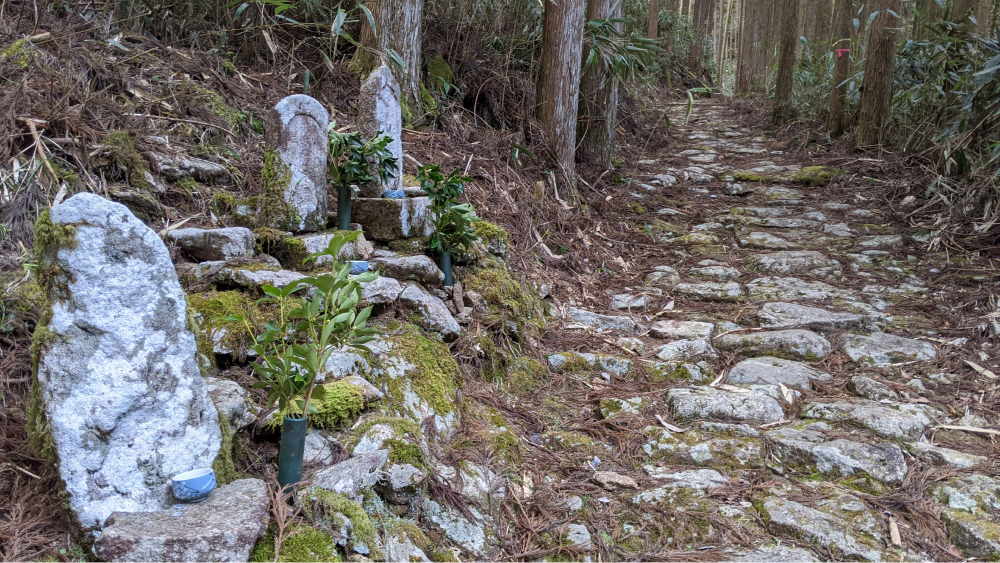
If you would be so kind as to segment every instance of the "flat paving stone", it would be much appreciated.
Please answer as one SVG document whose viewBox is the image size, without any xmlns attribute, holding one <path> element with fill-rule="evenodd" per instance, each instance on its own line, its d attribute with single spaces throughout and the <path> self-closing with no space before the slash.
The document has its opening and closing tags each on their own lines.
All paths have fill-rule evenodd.
<svg viewBox="0 0 1000 563">
<path fill-rule="evenodd" d="M 761 301 L 784 302 L 800 300 L 827 302 L 840 298 L 854 297 L 849 293 L 845 292 L 831 285 L 819 281 L 809 282 L 793 277 L 762 277 L 751 281 L 746 284 L 748 299 L 755 301 Z"/>
<path fill-rule="evenodd" d="M 885 443 L 874 445 L 843 439 L 829 439 L 815 427 L 830 428 L 821 422 L 801 429 L 789 427 L 776 429 L 765 433 L 766 437 L 772 442 L 776 456 L 787 467 L 808 473 L 818 472 L 825 475 L 845 476 L 857 473 L 864 473 L 881 482 L 890 485 L 901 484 L 908 470 L 901 448 L 896 443 Z"/>
<path fill-rule="evenodd" d="M 731 368 L 726 378 L 726 382 L 735 385 L 775 385 L 783 384 L 787 387 L 806 390 L 811 389 L 811 381 L 829 382 L 833 380 L 833 376 L 802 363 L 775 357 L 759 357 L 745 360 Z"/>
<path fill-rule="evenodd" d="M 747 262 L 749 268 L 763 274 L 778 276 L 799 275 L 806 275 L 823 279 L 836 279 L 842 275 L 842 267 L 840 262 L 829 258 L 817 251 L 784 251 L 752 256 Z"/>
<path fill-rule="evenodd" d="M 884 404 L 867 400 L 862 400 L 857 402 L 841 401 L 829 403 L 810 403 L 805 406 L 801 415 L 805 418 L 815 418 L 837 423 L 866 428 L 879 435 L 888 438 L 911 440 L 918 439 L 932 420 L 924 408 L 913 404 Z"/>
<path fill-rule="evenodd" d="M 853 334 L 847 335 L 844 340 L 843 349 L 846 355 L 853 361 L 865 366 L 883 366 L 900 364 L 917 361 L 929 361 L 935 358 L 937 354 L 935 347 L 929 342 L 901 337 L 885 333 L 874 333 L 868 336 Z"/>
<path fill-rule="evenodd" d="M 779 421 L 785 415 L 780 405 L 775 399 L 764 394 L 755 392 L 737 393 L 715 389 L 710 387 L 701 387 L 688 389 L 672 389 L 668 391 L 667 400 L 673 410 L 674 417 L 683 420 L 710 419 L 733 420 L 765 424 Z"/>
<path fill-rule="evenodd" d="M 650 327 L 650 334 L 658 338 L 669 339 L 704 340 L 710 340 L 715 326 L 712 323 L 695 321 L 663 320 L 654 322 Z"/>
<path fill-rule="evenodd" d="M 737 301 L 743 294 L 739 284 L 735 282 L 703 282 L 699 283 L 681 283 L 676 285 L 673 289 L 673 293 L 676 295 L 698 300 L 728 302 Z"/>
<path fill-rule="evenodd" d="M 827 357 L 832 351 L 832 345 L 825 338 L 811 331 L 800 329 L 785 330 L 729 333 L 716 338 L 713 342 L 716 347 L 722 350 L 738 352 L 748 356 L 778 356 L 813 361 Z"/>
<path fill-rule="evenodd" d="M 863 316 L 854 313 L 834 312 L 819 308 L 789 303 L 777 302 L 765 303 L 756 316 L 761 327 L 772 328 L 798 327 L 820 331 L 831 331 L 841 329 L 860 328 L 863 323 Z"/>
</svg>

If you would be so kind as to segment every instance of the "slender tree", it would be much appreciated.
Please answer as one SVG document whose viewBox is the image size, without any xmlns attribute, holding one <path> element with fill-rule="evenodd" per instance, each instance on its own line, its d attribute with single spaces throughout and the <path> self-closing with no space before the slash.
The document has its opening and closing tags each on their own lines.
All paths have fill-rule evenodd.
<svg viewBox="0 0 1000 563">
<path fill-rule="evenodd" d="M 830 0 L 819 0 L 816 9 L 816 22 L 814 30 L 814 34 L 811 40 L 817 43 L 829 41 L 831 37 L 830 35 L 832 27 L 832 15 L 833 5 Z M 844 2 L 837 2 L 838 5 Z"/>
<path fill-rule="evenodd" d="M 584 0 L 546 0 L 543 24 L 543 33 L 540 60 L 540 73 L 537 91 L 537 115 L 546 139 L 570 183 L 575 183 L 575 167 L 576 133 L 581 70 L 585 8 Z M 567 190 L 563 197 L 576 201 L 575 191 Z"/>
<path fill-rule="evenodd" d="M 650 39 L 655 39 L 658 37 L 659 15 L 659 0 L 650 0 L 649 13 L 648 30 L 647 37 Z M 593 19 L 589 14 L 588 19 Z"/>
<path fill-rule="evenodd" d="M 702 59 L 704 51 L 704 40 L 711 33 L 712 15 L 712 0 L 694 0 L 694 16 L 692 22 L 693 39 L 689 53 L 688 62 L 688 66 L 696 76 L 700 77 L 702 73 Z"/>
<path fill-rule="evenodd" d="M 797 41 L 796 35 L 798 20 L 798 0 L 781 0 L 780 21 L 780 48 L 779 61 L 772 112 L 772 120 L 775 125 L 782 125 L 791 119 L 793 111 L 791 101 L 793 68 L 795 63 L 795 52 Z"/>
<path fill-rule="evenodd" d="M 772 14 L 775 4 L 775 0 L 745 0 L 745 7 L 741 25 L 741 40 L 737 73 L 736 95 L 741 96 L 746 96 L 762 90 L 766 81 L 765 77 L 767 66 L 771 59 L 771 49 L 774 43 L 773 36 L 771 32 Z"/>
<path fill-rule="evenodd" d="M 895 46 L 900 23 L 898 15 L 900 10 L 900 0 L 877 0 L 874 8 L 877 12 L 868 31 L 868 36 L 861 97 L 859 102 L 858 127 L 856 141 L 856 146 L 872 146 L 880 144 L 882 129 L 889 112 L 891 101 Z"/>
<path fill-rule="evenodd" d="M 578 159 L 607 169 L 611 167 L 615 149 L 615 128 L 617 117 L 618 93 L 618 80 L 599 58 L 583 72 L 580 95 L 578 136 L 580 137 Z M 622 0 L 589 0 L 587 11 L 587 20 L 602 20 L 620 18 L 622 14 Z M 592 46 L 585 44 L 584 51 L 584 61 L 588 60 Z M 621 24 L 613 24 L 620 30 Z"/>
<path fill-rule="evenodd" d="M 360 47 L 356 50 L 350 66 L 355 73 L 365 76 L 381 64 L 381 57 L 391 49 L 397 52 L 403 63 L 403 68 L 399 69 L 387 59 L 400 85 L 402 101 L 406 104 L 412 113 L 419 111 L 421 72 L 421 51 L 420 30 L 423 5 L 423 0 L 370 0 L 364 3 L 371 11 L 376 29 L 372 30 L 369 25 L 363 25 L 359 37 Z"/>
<path fill-rule="evenodd" d="M 851 63 L 851 56 L 850 51 L 843 51 L 851 48 L 852 19 L 853 5 L 850 0 L 837 0 L 835 8 L 832 46 L 835 64 L 827 125 L 830 136 L 837 137 L 843 134 L 845 130 L 845 115 L 847 86 L 846 81 L 850 73 Z"/>
</svg>

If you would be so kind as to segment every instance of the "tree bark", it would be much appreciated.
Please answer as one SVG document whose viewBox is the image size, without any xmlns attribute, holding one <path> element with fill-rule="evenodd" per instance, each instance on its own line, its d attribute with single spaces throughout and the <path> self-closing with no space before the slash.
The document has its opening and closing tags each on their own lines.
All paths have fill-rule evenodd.
<svg viewBox="0 0 1000 563">
<path fill-rule="evenodd" d="M 381 55 L 389 49 L 393 49 L 398 53 L 404 64 L 402 71 L 386 59 L 400 85 L 402 101 L 404 105 L 404 120 L 409 112 L 411 121 L 424 113 L 420 103 L 421 63 L 421 47 L 420 26 L 424 0 L 370 0 L 365 4 L 372 14 L 377 30 L 377 35 L 372 30 L 365 17 L 361 17 L 362 25 L 358 40 L 361 46 L 355 52 L 350 67 L 357 75 L 366 76 L 381 64 Z"/>
<path fill-rule="evenodd" d="M 659 9 L 659 0 L 650 0 L 648 30 L 647 37 L 650 39 L 655 39 L 658 37 Z M 597 3 L 602 5 L 607 4 L 602 1 Z M 595 19 L 592 17 L 588 14 L 588 19 Z M 588 12 L 590 11 L 588 7 Z"/>
<path fill-rule="evenodd" d="M 798 0 L 782 0 L 780 14 L 780 45 L 779 64 L 772 110 L 772 120 L 775 125 L 781 125 L 791 120 L 793 111 L 791 101 L 793 68 L 795 63 L 796 35 L 798 20 Z"/>
<path fill-rule="evenodd" d="M 832 20 L 832 4 L 830 0 L 819 0 L 817 7 L 816 19 L 816 23 L 813 40 L 816 43 L 822 43 L 830 40 L 831 36 Z M 836 2 L 840 4 L 843 2 Z"/>
<path fill-rule="evenodd" d="M 537 109 L 539 121 L 549 146 L 553 151 L 569 182 L 575 184 L 575 165 L 576 133 L 580 85 L 585 9 L 584 0 L 546 0 L 545 7 L 540 64 L 540 74 L 537 92 Z"/>
<path fill-rule="evenodd" d="M 890 12 L 900 13 L 900 0 L 877 0 L 875 8 L 878 12 L 869 29 L 861 97 L 860 96 L 858 126 L 856 146 L 875 146 L 881 142 L 882 130 L 889 112 L 891 102 L 895 44 L 898 34 L 899 18 Z"/>
<path fill-rule="evenodd" d="M 578 160 L 597 165 L 605 169 L 610 169 L 615 151 L 615 126 L 617 122 L 618 89 L 619 85 L 616 77 L 598 61 L 587 69 L 582 76 L 579 109 L 580 116 L 578 125 L 579 147 Z M 587 11 L 587 20 L 600 20 L 622 17 L 622 2 L 618 0 L 589 0 Z M 585 44 L 584 51 L 584 61 L 588 57 L 590 48 Z M 620 31 L 621 24 L 614 24 Z"/>
<path fill-rule="evenodd" d="M 979 0 L 978 8 L 976 18 L 977 18 L 976 33 L 981 36 L 987 36 L 991 35 L 995 25 L 993 17 L 994 11 L 994 2 L 991 0 Z"/>
<path fill-rule="evenodd" d="M 693 39 L 688 58 L 688 67 L 694 75 L 700 77 L 702 73 L 702 61 L 704 50 L 704 40 L 710 31 L 712 12 L 712 0 L 695 0 L 694 15 L 692 22 Z"/>
<path fill-rule="evenodd" d="M 774 8 L 774 0 L 747 0 L 742 25 L 742 37 L 737 75 L 736 95 L 741 96 L 746 96 L 763 90 L 766 80 L 765 73 L 771 58 L 771 49 L 773 42 L 771 31 L 772 12 Z"/>
<path fill-rule="evenodd" d="M 832 137 L 837 137 L 843 134 L 845 130 L 845 115 L 847 84 L 844 84 L 850 74 L 851 64 L 851 52 L 843 52 L 837 53 L 837 49 L 849 49 L 851 45 L 853 4 L 850 0 L 837 0 L 834 19 L 833 42 L 831 48 L 834 52 L 835 63 L 827 126 L 829 132 Z"/>
<path fill-rule="evenodd" d="M 949 19 L 959 25 L 962 31 L 972 32 L 974 28 L 971 17 L 974 18 L 977 13 L 977 0 L 953 0 L 952 8 Z"/>
</svg>

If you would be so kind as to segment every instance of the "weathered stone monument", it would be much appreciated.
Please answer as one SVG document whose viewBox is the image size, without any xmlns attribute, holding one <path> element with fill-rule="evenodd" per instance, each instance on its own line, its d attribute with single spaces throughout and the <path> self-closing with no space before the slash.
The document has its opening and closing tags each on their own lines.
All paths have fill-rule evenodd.
<svg viewBox="0 0 1000 563">
<path fill-rule="evenodd" d="M 112 512 L 158 511 L 171 501 L 167 481 L 172 475 L 212 465 L 221 445 L 217 411 L 208 397 L 197 363 L 195 338 L 188 325 L 186 302 L 167 249 L 156 233 L 136 218 L 126 207 L 90 193 L 79 193 L 51 210 L 48 218 L 43 217 L 38 226 L 39 274 L 48 302 L 34 339 L 39 346 L 35 409 L 43 408 L 44 418 L 34 415 L 31 432 L 55 454 L 71 507 L 84 529 L 98 529 Z"/>
<path fill-rule="evenodd" d="M 384 63 L 371 73 L 362 84 L 359 97 L 359 129 L 365 141 L 371 139 L 380 131 L 392 138 L 388 148 L 397 161 L 400 171 L 386 183 L 360 187 L 360 197 L 369 198 L 380 198 L 384 192 L 402 190 L 402 160 L 403 154 L 401 141 L 402 127 L 401 95 L 399 85 L 389 68 Z"/>
<path fill-rule="evenodd" d="M 264 171 L 273 180 L 279 180 L 282 185 L 274 187 L 265 185 L 265 190 L 278 188 L 282 191 L 284 203 L 287 207 L 270 226 L 295 231 L 315 231 L 325 228 L 327 221 L 327 168 L 329 115 L 326 109 L 314 98 L 302 94 L 289 96 L 281 100 L 269 114 L 266 125 L 267 143 L 277 150 L 283 165 L 288 169 L 283 171 Z M 261 205 L 272 205 L 272 202 L 262 201 Z M 259 210 L 272 214 L 274 210 Z"/>
</svg>

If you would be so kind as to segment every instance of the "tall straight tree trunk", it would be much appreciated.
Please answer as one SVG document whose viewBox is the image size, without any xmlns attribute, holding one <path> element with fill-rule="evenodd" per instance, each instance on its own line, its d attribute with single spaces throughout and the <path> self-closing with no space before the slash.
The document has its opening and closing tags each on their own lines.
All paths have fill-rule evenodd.
<svg viewBox="0 0 1000 563">
<path fill-rule="evenodd" d="M 772 12 L 775 4 L 774 0 L 746 0 L 746 6 L 742 26 L 742 37 L 737 74 L 736 95 L 741 96 L 746 96 L 762 90 L 766 81 L 766 70 L 771 58 L 771 48 L 773 41 L 771 30 Z"/>
<path fill-rule="evenodd" d="M 943 15 L 941 7 L 937 5 L 936 0 L 916 0 L 914 8 L 915 15 L 914 16 L 912 35 L 915 39 L 927 39 L 930 35 L 925 25 L 941 20 Z"/>
<path fill-rule="evenodd" d="M 578 134 L 580 138 L 578 157 L 580 161 L 594 164 L 606 169 L 610 169 L 615 150 L 615 127 L 617 119 L 618 91 L 618 80 L 599 60 L 584 72 L 581 81 Z M 619 0 L 589 0 L 587 11 L 587 20 L 601 20 L 621 17 L 623 3 Z M 584 60 L 586 60 L 591 47 L 584 45 Z M 620 30 L 621 24 L 615 24 Z"/>
<path fill-rule="evenodd" d="M 898 34 L 899 18 L 891 12 L 898 14 L 900 10 L 900 0 L 877 0 L 875 8 L 878 12 L 869 29 L 861 97 L 859 103 L 859 114 L 856 146 L 877 146 L 881 140 L 882 129 L 889 112 L 891 102 L 895 44 Z"/>
<path fill-rule="evenodd" d="M 816 23 L 813 41 L 819 43 L 825 42 L 829 40 L 832 26 L 832 5 L 831 0 L 819 0 L 817 7 L 816 18 Z M 838 4 L 844 1 L 841 0 Z"/>
<path fill-rule="evenodd" d="M 772 112 L 772 120 L 775 125 L 781 125 L 789 121 L 792 117 L 793 110 L 791 102 L 792 86 L 792 77 L 795 61 L 796 35 L 798 20 L 798 0 L 781 0 L 780 21 L 780 48 L 779 63 Z"/>
<path fill-rule="evenodd" d="M 991 35 L 995 25 L 993 20 L 994 4 L 993 0 L 979 0 L 976 18 L 977 18 L 976 33 L 981 36 L 987 36 Z"/>
<path fill-rule="evenodd" d="M 423 0 L 369 0 L 365 5 L 370 9 L 376 26 L 377 34 L 373 32 L 364 17 L 359 39 L 360 46 L 356 51 L 349 67 L 360 76 L 366 76 L 381 64 L 381 55 L 389 49 L 396 51 L 404 63 L 402 71 L 386 59 L 394 73 L 400 86 L 402 100 L 411 114 L 411 119 L 419 117 L 423 112 L 420 104 L 421 60 L 420 28 L 423 5 Z"/>
<path fill-rule="evenodd" d="M 659 21 L 659 0 L 650 0 L 648 30 L 647 37 L 650 39 L 656 39 L 660 33 L 658 33 L 659 27 L 658 25 Z M 589 14 L 587 19 L 594 19 Z"/>
<path fill-rule="evenodd" d="M 950 16 L 950 21 L 957 23 L 963 31 L 972 32 L 974 28 L 974 25 L 971 18 L 975 18 L 978 11 L 977 0 L 953 0 L 952 9 Z"/>
<path fill-rule="evenodd" d="M 570 183 L 575 184 L 575 158 L 578 103 L 580 87 L 585 7 L 584 0 L 546 0 L 543 25 L 543 34 L 540 61 L 540 74 L 537 92 L 537 106 L 538 118 L 547 141 Z M 563 193 L 565 199 L 577 201 L 575 189 L 571 187 L 571 195 Z"/>
<path fill-rule="evenodd" d="M 851 0 L 837 0 L 834 18 L 833 43 L 831 48 L 834 50 L 835 64 L 827 125 L 828 131 L 832 137 L 837 137 L 843 134 L 845 130 L 845 115 L 847 84 L 844 84 L 850 74 L 851 64 L 851 53 L 842 51 L 838 54 L 837 49 L 851 49 L 851 44 L 853 6 Z"/>
<path fill-rule="evenodd" d="M 694 0 L 694 18 L 692 21 L 693 39 L 688 59 L 688 66 L 694 75 L 700 78 L 702 73 L 702 61 L 704 50 L 704 41 L 710 31 L 712 12 L 712 0 Z"/>
</svg>

